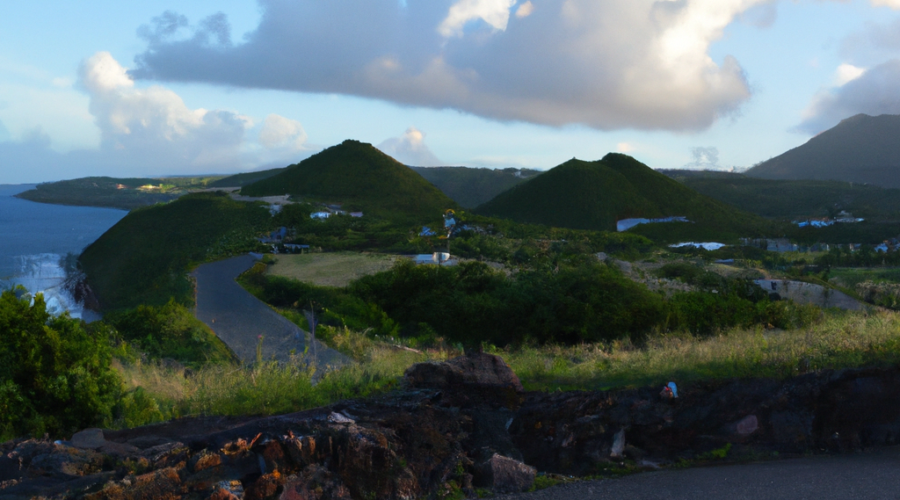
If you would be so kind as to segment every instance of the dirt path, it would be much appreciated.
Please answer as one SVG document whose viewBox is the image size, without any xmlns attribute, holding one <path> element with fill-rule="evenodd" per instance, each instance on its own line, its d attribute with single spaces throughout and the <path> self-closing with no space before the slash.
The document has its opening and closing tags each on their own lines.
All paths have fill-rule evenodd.
<svg viewBox="0 0 900 500">
<path fill-rule="evenodd" d="M 531 493 L 495 497 L 496 500 L 606 500 L 623 499 L 672 500 L 716 499 L 737 500 L 787 500 L 900 499 L 900 447 L 890 447 L 863 454 L 805 458 L 771 462 L 643 473 L 616 479 L 576 482 Z"/>
<path fill-rule="evenodd" d="M 199 266 L 192 274 L 197 283 L 197 295 L 195 316 L 212 329 L 235 353 L 244 363 L 256 362 L 258 346 L 262 335 L 262 356 L 264 360 L 290 361 L 292 353 L 302 355 L 309 344 L 308 356 L 313 351 L 308 334 L 242 288 L 235 280 L 242 273 L 251 267 L 256 260 L 252 255 L 245 255 Z M 316 340 L 316 360 L 319 367 L 336 367 L 350 362 L 350 359 Z"/>
</svg>

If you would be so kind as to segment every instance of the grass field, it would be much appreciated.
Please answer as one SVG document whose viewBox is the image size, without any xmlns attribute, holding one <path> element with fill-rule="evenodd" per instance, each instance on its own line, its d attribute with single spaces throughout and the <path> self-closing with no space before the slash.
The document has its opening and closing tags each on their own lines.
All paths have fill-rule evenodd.
<svg viewBox="0 0 900 500">
<path fill-rule="evenodd" d="M 269 274 L 285 277 L 320 286 L 343 287 L 349 284 L 352 280 L 389 269 L 399 257 L 395 255 L 360 253 L 323 253 L 284 255 L 275 256 L 275 263 L 269 267 Z"/>
</svg>

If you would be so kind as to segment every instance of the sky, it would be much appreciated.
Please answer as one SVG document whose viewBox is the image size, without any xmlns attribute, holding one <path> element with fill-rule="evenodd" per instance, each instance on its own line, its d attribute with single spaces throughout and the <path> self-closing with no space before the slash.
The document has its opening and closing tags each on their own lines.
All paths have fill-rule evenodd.
<svg viewBox="0 0 900 500">
<path fill-rule="evenodd" d="M 597 161 L 610 151 L 629 154 L 653 168 L 746 168 L 789 150 L 856 113 L 900 115 L 900 0 L 191 0 L 148 0 L 140 2 L 32 0 L 9 4 L 0 20 L 0 183 L 32 183 L 99 175 L 122 177 L 236 173 L 289 165 L 347 139 L 364 140 L 408 165 L 548 169 L 572 158 Z"/>
</svg>

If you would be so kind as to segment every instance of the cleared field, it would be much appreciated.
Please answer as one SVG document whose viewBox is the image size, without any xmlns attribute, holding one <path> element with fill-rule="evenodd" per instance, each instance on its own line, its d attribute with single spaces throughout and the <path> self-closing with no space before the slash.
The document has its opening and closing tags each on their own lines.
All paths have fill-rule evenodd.
<svg viewBox="0 0 900 500">
<path fill-rule="evenodd" d="M 392 267 L 395 261 L 401 257 L 394 255 L 359 253 L 315 253 L 311 254 L 281 255 L 275 256 L 276 263 L 269 267 L 268 273 L 322 286 L 343 287 L 350 283 L 354 279 L 386 270 Z"/>
</svg>

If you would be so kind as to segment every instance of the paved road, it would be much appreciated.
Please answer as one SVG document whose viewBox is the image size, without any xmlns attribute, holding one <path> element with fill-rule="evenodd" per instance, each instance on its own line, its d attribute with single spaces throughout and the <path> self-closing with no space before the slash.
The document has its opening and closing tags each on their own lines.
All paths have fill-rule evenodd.
<svg viewBox="0 0 900 500">
<path fill-rule="evenodd" d="M 604 500 L 610 499 L 673 500 L 692 499 L 763 500 L 789 499 L 793 500 L 900 499 L 900 447 L 890 447 L 863 454 L 804 458 L 743 465 L 708 467 L 643 473 L 616 479 L 582 482 L 559 486 L 528 494 L 500 496 L 496 498 L 507 500 Z"/>
<path fill-rule="evenodd" d="M 262 347 L 263 360 L 291 361 L 291 352 L 302 354 L 310 339 L 308 334 L 242 288 L 234 279 L 254 264 L 256 259 L 249 254 L 199 266 L 191 275 L 196 278 L 197 291 L 195 316 L 212 329 L 235 353 L 243 362 L 255 363 L 259 335 L 263 336 Z M 316 358 L 318 367 L 339 366 L 348 362 L 348 358 L 316 340 Z M 311 346 L 307 352 L 311 356 L 313 350 Z"/>
</svg>

